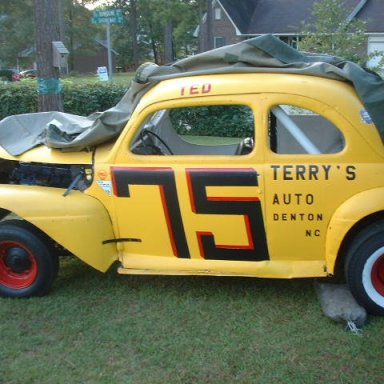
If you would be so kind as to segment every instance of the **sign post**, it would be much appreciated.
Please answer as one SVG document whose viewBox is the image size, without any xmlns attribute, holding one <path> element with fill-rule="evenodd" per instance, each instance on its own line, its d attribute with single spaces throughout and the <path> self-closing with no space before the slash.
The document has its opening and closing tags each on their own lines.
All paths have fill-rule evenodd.
<svg viewBox="0 0 384 384">
<path fill-rule="evenodd" d="M 109 74 L 109 78 L 112 79 L 113 68 L 111 67 L 113 66 L 112 61 L 112 53 L 111 34 L 111 26 L 109 22 L 107 25 L 107 32 L 106 34 L 107 38 L 108 56 L 108 64 Z"/>
<path fill-rule="evenodd" d="M 106 33 L 108 54 L 108 66 L 109 80 L 111 80 L 113 71 L 112 68 L 112 54 L 111 31 L 111 24 L 122 24 L 124 20 L 123 14 L 121 9 L 112 9 L 108 10 L 95 10 L 91 19 L 93 24 L 103 24 L 107 25 Z"/>
</svg>

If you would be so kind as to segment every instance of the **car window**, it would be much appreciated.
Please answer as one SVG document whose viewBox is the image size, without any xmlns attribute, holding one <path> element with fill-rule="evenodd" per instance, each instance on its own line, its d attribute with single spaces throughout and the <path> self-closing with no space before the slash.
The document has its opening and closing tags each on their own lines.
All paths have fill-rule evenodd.
<svg viewBox="0 0 384 384">
<path fill-rule="evenodd" d="M 338 153 L 344 148 L 345 144 L 343 135 L 336 126 L 323 116 L 308 109 L 286 104 L 273 106 L 269 113 L 269 127 L 270 147 L 273 152 L 281 154 L 327 154 Z"/>
<path fill-rule="evenodd" d="M 254 118 L 252 110 L 248 106 L 238 105 L 210 105 L 206 106 L 186 107 L 160 110 L 149 116 L 141 126 L 132 143 L 130 148 L 133 153 L 143 155 L 245 155 L 252 151 L 254 144 Z"/>
</svg>

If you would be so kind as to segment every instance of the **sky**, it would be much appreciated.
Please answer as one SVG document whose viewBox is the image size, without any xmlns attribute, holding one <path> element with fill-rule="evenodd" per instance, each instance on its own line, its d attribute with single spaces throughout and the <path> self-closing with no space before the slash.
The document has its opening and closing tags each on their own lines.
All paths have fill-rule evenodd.
<svg viewBox="0 0 384 384">
<path fill-rule="evenodd" d="M 106 0 L 99 0 L 94 3 L 95 4 L 90 5 L 86 5 L 87 8 L 92 10 L 93 9 L 99 6 L 106 5 L 108 5 L 108 1 Z"/>
</svg>

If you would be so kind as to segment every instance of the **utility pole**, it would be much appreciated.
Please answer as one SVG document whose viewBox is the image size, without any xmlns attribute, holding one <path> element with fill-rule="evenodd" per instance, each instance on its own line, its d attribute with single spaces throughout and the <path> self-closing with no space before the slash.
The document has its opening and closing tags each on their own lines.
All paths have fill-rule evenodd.
<svg viewBox="0 0 384 384">
<path fill-rule="evenodd" d="M 205 50 L 209 50 L 213 49 L 214 44 L 213 43 L 213 4 L 212 0 L 207 0 L 207 27 L 206 42 L 206 46 Z"/>
<path fill-rule="evenodd" d="M 36 59 L 38 79 L 38 95 L 39 111 L 63 111 L 63 103 L 59 76 L 60 68 L 54 66 L 53 42 L 60 41 L 59 0 L 34 0 L 35 12 L 35 35 Z"/>
</svg>

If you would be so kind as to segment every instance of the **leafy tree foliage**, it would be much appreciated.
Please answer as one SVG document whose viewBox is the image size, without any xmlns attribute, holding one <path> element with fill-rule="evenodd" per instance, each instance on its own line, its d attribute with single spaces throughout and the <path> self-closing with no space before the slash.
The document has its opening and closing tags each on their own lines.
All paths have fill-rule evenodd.
<svg viewBox="0 0 384 384">
<path fill-rule="evenodd" d="M 348 22 L 347 18 L 352 11 L 343 0 L 320 0 L 314 3 L 312 12 L 313 18 L 313 24 L 304 24 L 303 33 L 303 37 L 299 45 L 300 50 L 318 53 L 324 53 L 334 55 L 361 64 L 365 63 L 367 59 L 366 48 L 367 38 L 365 34 L 365 23 L 361 20 L 354 18 Z"/>
<path fill-rule="evenodd" d="M 158 63 L 168 62 L 173 60 L 190 54 L 197 50 L 197 41 L 193 36 L 193 32 L 199 22 L 199 10 L 206 0 L 115 0 L 113 3 L 114 7 L 123 9 L 126 16 L 126 24 L 119 31 L 114 43 L 117 46 L 122 59 L 131 58 L 134 65 L 147 60 L 152 60 Z M 165 58 L 165 52 L 172 52 L 169 54 Z M 120 63 L 125 67 L 128 63 Z M 125 42 L 123 42 L 123 35 Z"/>
<path fill-rule="evenodd" d="M 34 7 L 33 0 L 20 0 L 14 1 L 4 0 L 0 0 L 0 65 L 4 67 L 27 67 L 32 65 L 34 56 L 33 52 L 35 39 L 33 13 L 34 15 Z M 81 52 L 82 53 L 92 51 L 92 43 L 99 32 L 101 28 L 91 24 L 90 20 L 91 16 L 91 12 L 83 6 L 95 2 L 95 0 L 60 0 L 63 11 L 63 25 L 61 33 L 63 37 L 64 42 L 69 49 L 71 53 Z"/>
<path fill-rule="evenodd" d="M 23 58 L 20 57 L 20 52 L 28 48 L 33 47 L 34 41 L 34 34 L 33 30 L 34 26 L 33 17 L 33 0 L 20 0 L 16 2 L 5 0 L 0 0 L 0 65 L 3 67 L 16 67 L 19 63 L 23 64 Z"/>
<path fill-rule="evenodd" d="M 206 8 L 207 0 L 109 0 L 104 3 L 109 7 L 121 9 L 125 17 L 123 25 L 112 25 L 113 48 L 119 52 L 118 64 L 125 69 L 134 69 L 141 63 L 145 61 L 154 61 L 158 63 L 164 63 L 191 54 L 197 50 L 197 39 L 193 37 L 193 32 L 198 24 L 201 14 Z M 34 61 L 34 22 L 33 17 L 34 11 L 33 0 L 20 0 L 14 1 L 0 0 L 0 66 L 7 67 L 30 67 Z M 91 54 L 94 49 L 95 37 L 105 41 L 105 25 L 92 25 L 91 20 L 92 12 L 84 6 L 91 4 L 96 4 L 96 0 L 60 0 L 63 18 L 60 28 L 61 38 L 70 52 L 69 61 L 70 71 L 72 67 L 72 60 L 76 54 Z M 28 52 L 29 56 L 22 57 L 21 52 Z"/>
<path fill-rule="evenodd" d="M 78 54 L 88 55 L 93 53 L 95 44 L 95 38 L 100 36 L 101 38 L 103 31 L 101 26 L 95 25 L 90 22 L 92 13 L 83 6 L 88 3 L 93 3 L 90 1 L 60 0 L 63 2 L 64 18 L 64 42 L 71 54 L 69 56 L 69 69 L 73 70 L 73 64 L 74 56 Z"/>
</svg>

